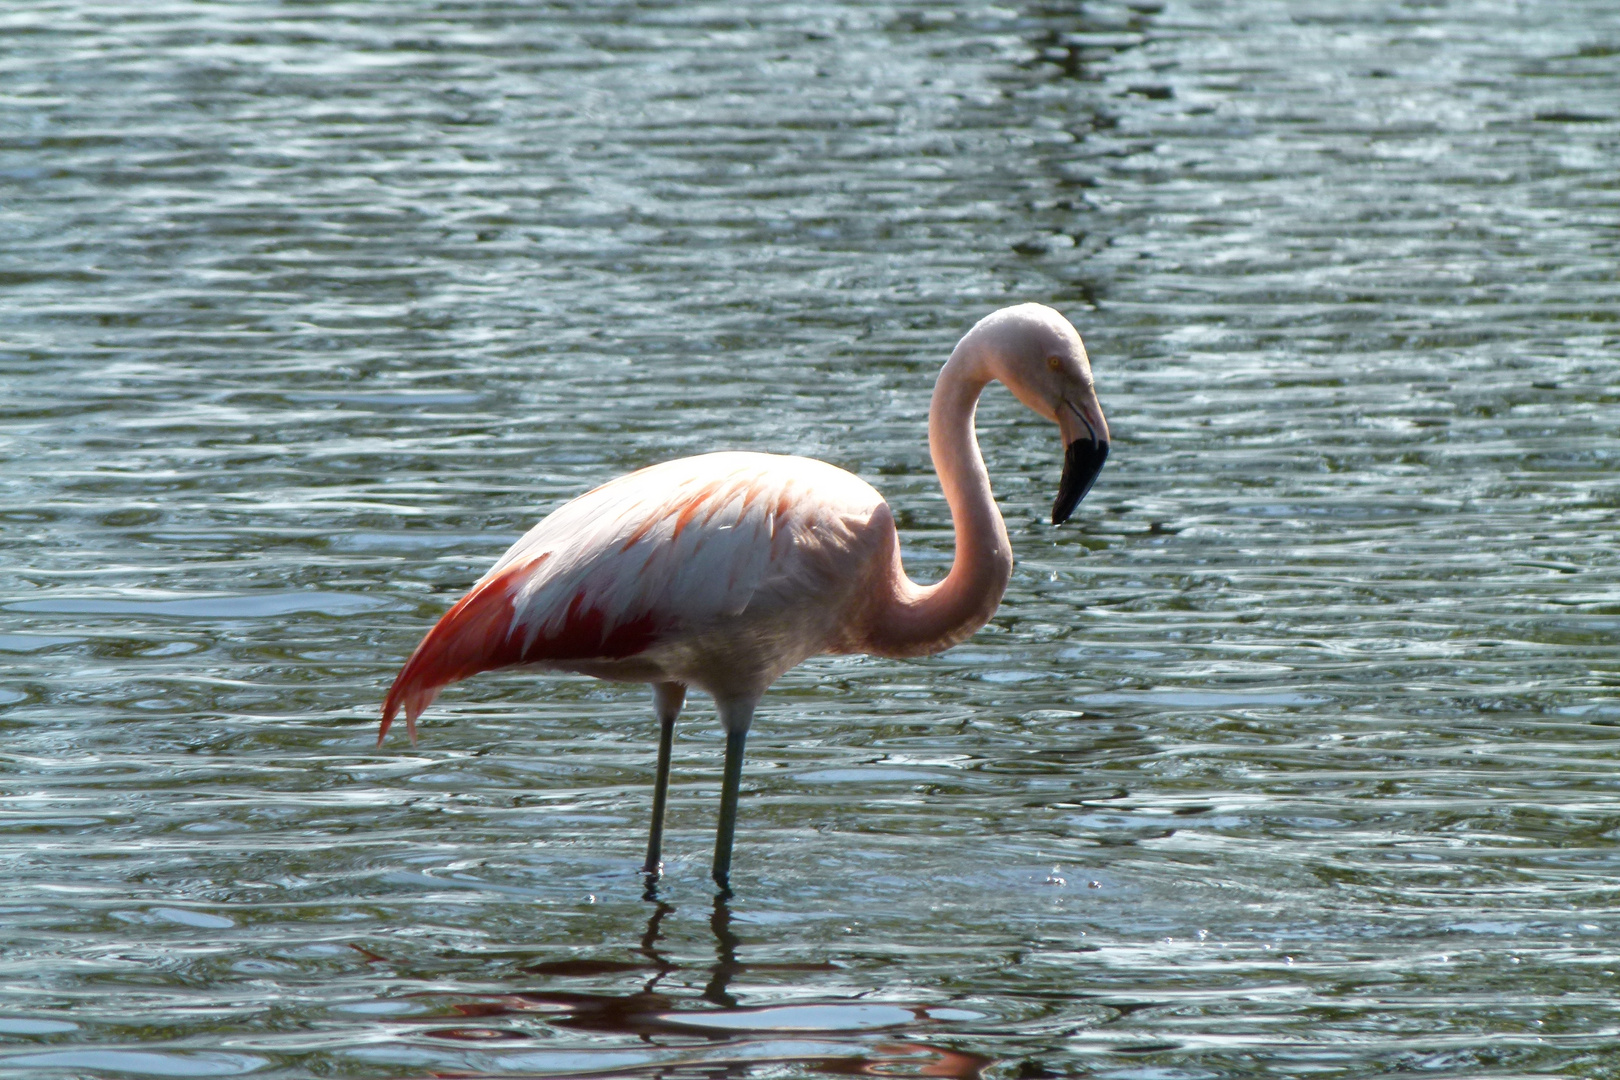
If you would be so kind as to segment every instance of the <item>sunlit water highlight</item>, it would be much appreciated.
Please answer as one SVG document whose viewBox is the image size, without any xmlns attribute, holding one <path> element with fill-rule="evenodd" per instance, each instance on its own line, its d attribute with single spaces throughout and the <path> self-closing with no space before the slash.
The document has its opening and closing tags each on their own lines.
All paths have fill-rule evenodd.
<svg viewBox="0 0 1620 1080">
<path fill-rule="evenodd" d="M 1609 3 L 1165 3 L 1007 6 L 40 2 L 0 10 L 0 1009 L 0 1069 L 51 1076 L 810 1075 L 1201 1077 L 1620 1077 L 1617 479 L 1620 9 Z M 725 446 L 811 454 L 861 473 L 892 499 L 918 577 L 949 563 L 949 521 L 926 458 L 924 417 L 933 373 L 960 332 L 991 308 L 1033 298 L 1064 309 L 1086 335 L 1115 437 L 1114 456 L 1070 528 L 1044 524 L 1060 462 L 1054 433 L 997 392 L 979 427 L 1020 563 L 1001 614 L 969 644 L 926 662 L 824 659 L 790 674 L 768 697 L 750 743 L 732 902 L 717 905 L 705 880 L 722 743 L 700 700 L 677 741 L 666 883 L 648 900 L 639 877 L 655 735 L 644 691 L 578 679 L 492 675 L 445 693 L 416 747 L 372 745 L 380 695 L 419 635 L 515 536 L 560 501 L 642 463 Z"/>
</svg>

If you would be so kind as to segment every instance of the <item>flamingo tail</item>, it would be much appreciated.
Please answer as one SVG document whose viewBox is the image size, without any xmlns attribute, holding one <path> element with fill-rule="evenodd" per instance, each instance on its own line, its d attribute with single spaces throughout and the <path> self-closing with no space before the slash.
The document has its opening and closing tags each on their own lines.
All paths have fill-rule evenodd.
<svg viewBox="0 0 1620 1080">
<path fill-rule="evenodd" d="M 438 621 L 423 639 L 398 674 L 383 704 L 378 740 L 380 747 L 397 714 L 403 709 L 411 744 L 417 741 L 416 720 L 446 686 L 480 672 L 522 662 L 522 636 L 513 634 L 515 579 L 531 567 L 512 568 L 474 587 Z"/>
<path fill-rule="evenodd" d="M 397 676 L 383 704 L 378 740 L 380 746 L 397 714 L 403 709 L 411 742 L 416 743 L 416 720 L 445 686 L 482 672 L 515 665 L 593 659 L 620 659 L 640 653 L 660 636 L 659 621 L 649 613 L 608 615 L 582 589 L 577 591 L 548 618 L 526 611 L 520 621 L 515 602 L 524 579 L 548 557 L 543 553 L 538 559 L 510 567 L 480 583 L 446 613 L 420 643 Z M 526 633 L 521 631 L 535 621 L 543 623 L 541 631 Z"/>
</svg>

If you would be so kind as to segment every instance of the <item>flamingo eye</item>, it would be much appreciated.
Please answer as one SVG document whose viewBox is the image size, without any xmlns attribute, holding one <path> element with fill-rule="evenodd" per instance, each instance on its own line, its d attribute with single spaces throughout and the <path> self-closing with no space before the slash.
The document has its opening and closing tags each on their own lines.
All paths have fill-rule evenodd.
<svg viewBox="0 0 1620 1080">
<path fill-rule="evenodd" d="M 1052 355 L 1047 358 L 1047 366 L 1051 371 L 1056 372 L 1061 371 L 1061 358 L 1056 355 Z"/>
</svg>

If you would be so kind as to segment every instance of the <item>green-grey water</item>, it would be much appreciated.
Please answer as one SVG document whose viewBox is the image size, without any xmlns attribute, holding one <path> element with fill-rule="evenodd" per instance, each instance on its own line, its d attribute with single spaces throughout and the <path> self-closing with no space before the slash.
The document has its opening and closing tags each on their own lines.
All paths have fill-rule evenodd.
<svg viewBox="0 0 1620 1080">
<path fill-rule="evenodd" d="M 0 12 L 0 1072 L 62 1076 L 944 1076 L 963 1078 L 1620 1077 L 1620 480 L 1620 8 L 1603 0 L 965 4 L 30 2 Z M 915 577 L 942 574 L 952 538 L 924 444 L 931 378 L 958 335 L 995 306 L 1036 299 L 1064 310 L 1085 335 L 1116 441 L 1107 469 L 1069 527 L 1045 523 L 1062 456 L 1055 432 L 996 390 L 979 427 L 1019 562 L 1001 613 L 970 643 L 928 661 L 822 658 L 788 675 L 766 699 L 751 738 L 730 904 L 706 881 L 723 741 L 702 698 L 680 725 L 664 883 L 650 900 L 639 876 L 656 736 L 644 688 L 510 672 L 452 687 L 426 716 L 421 744 L 373 745 L 380 696 L 421 633 L 529 523 L 593 484 L 652 461 L 729 446 L 813 455 L 860 473 L 892 500 Z"/>
</svg>

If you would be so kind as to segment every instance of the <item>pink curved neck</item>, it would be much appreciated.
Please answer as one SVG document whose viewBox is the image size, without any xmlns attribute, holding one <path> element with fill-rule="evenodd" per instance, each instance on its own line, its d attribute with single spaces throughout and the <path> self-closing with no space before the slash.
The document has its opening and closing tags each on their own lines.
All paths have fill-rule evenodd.
<svg viewBox="0 0 1620 1080">
<path fill-rule="evenodd" d="M 880 655 L 913 656 L 935 653 L 967 639 L 994 615 L 1011 577 L 1012 560 L 1009 537 L 991 490 L 989 477 L 977 443 L 974 420 L 978 397 L 991 378 L 984 354 L 965 340 L 954 352 L 937 379 L 929 414 L 929 440 L 932 459 L 952 515 L 955 532 L 955 555 L 949 575 L 933 586 L 918 586 L 903 570 L 896 540 L 889 588 L 875 611 L 867 647 Z"/>
</svg>

